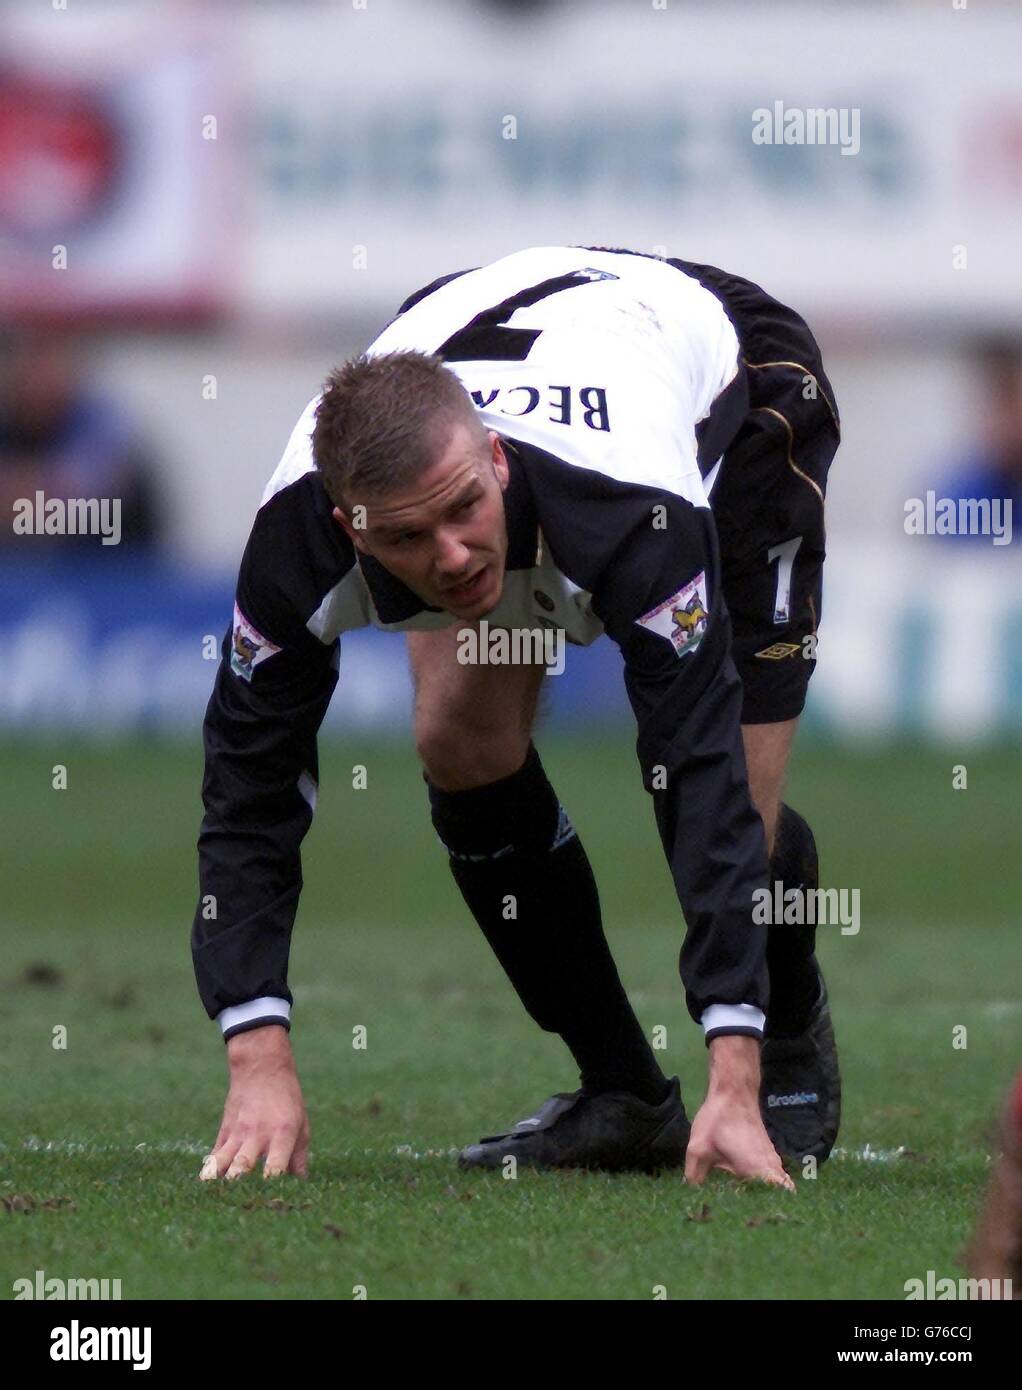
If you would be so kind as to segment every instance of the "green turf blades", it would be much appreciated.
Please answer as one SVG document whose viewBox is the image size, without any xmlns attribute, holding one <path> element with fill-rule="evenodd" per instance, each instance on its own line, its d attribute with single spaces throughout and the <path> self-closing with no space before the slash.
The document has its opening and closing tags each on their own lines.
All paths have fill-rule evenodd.
<svg viewBox="0 0 1022 1390">
<path fill-rule="evenodd" d="M 953 792 L 947 753 L 910 749 L 863 756 L 807 744 L 796 749 L 790 790 L 827 852 L 828 882 L 863 888 L 859 935 L 819 934 L 841 1042 L 845 1111 L 839 1148 L 814 1181 L 796 1175 L 798 1195 L 737 1187 L 723 1175 L 691 1190 L 675 1175 L 536 1174 L 486 1181 L 455 1169 L 456 1149 L 499 1115 L 521 1115 L 568 1080 L 564 1047 L 529 1023 L 464 909 L 435 842 L 412 753 L 362 743 L 324 748 L 321 803 L 305 854 L 306 889 L 294 942 L 295 1046 L 313 1126 L 310 1181 L 201 1185 L 194 1179 L 219 1122 L 225 1078 L 222 1049 L 196 1000 L 186 942 L 194 904 L 199 765 L 195 747 L 85 749 L 61 739 L 60 748 L 27 744 L 2 749 L 5 864 L 2 973 L 3 1075 L 0 1289 L 41 1269 L 54 1276 L 122 1278 L 124 1297 L 332 1297 L 443 1298 L 651 1298 L 657 1285 L 671 1298 L 902 1298 L 906 1279 L 962 1273 L 959 1260 L 988 1175 L 994 1120 L 1017 1063 L 1020 960 L 1015 806 L 1021 757 L 1011 748 L 969 754 L 969 792 Z M 590 849 L 620 970 L 646 1031 L 663 1028 L 662 1066 L 681 1076 L 690 1115 L 703 1094 L 707 1049 L 685 1012 L 675 966 L 681 923 L 628 736 L 615 741 L 543 744 L 551 777 Z M 69 766 L 68 792 L 53 791 L 49 772 L 56 760 Z M 366 791 L 351 789 L 354 764 L 370 769 Z M 366 1049 L 352 1047 L 354 1028 L 366 1027 Z M 968 1047 L 952 1046 L 965 1025 Z"/>
</svg>

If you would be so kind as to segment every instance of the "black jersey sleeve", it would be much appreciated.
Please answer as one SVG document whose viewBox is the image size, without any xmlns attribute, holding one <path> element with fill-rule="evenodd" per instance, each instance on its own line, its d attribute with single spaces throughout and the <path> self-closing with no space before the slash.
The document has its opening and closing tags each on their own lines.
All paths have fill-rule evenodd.
<svg viewBox="0 0 1022 1390">
<path fill-rule="evenodd" d="M 707 1030 L 707 1040 L 719 1033 L 761 1033 L 768 996 L 765 925 L 754 921 L 754 890 L 767 887 L 768 864 L 763 824 L 750 799 L 741 732 L 741 684 L 730 655 L 730 622 L 721 594 L 715 526 L 709 509 L 646 485 L 623 482 L 547 458 L 541 485 L 534 488 L 544 535 L 560 567 L 591 592 L 592 609 L 623 654 L 625 686 L 638 724 L 637 754 L 687 927 L 679 962 L 689 1011 Z M 704 1015 L 715 1005 L 746 1006 L 727 1010 L 719 1028 Z"/>
<path fill-rule="evenodd" d="M 224 639 L 219 667 L 203 725 L 205 764 L 202 793 L 205 810 L 198 841 L 200 896 L 192 927 L 193 964 L 201 1000 L 211 1019 L 219 1017 L 225 1038 L 269 1021 L 287 1024 L 292 996 L 286 983 L 290 940 L 302 883 L 300 845 L 311 823 L 318 786 L 317 734 L 336 684 L 340 642 L 323 643 L 306 628 L 288 560 L 299 552 L 294 501 L 289 499 L 291 517 L 258 517 L 241 563 L 233 622 Z"/>
</svg>

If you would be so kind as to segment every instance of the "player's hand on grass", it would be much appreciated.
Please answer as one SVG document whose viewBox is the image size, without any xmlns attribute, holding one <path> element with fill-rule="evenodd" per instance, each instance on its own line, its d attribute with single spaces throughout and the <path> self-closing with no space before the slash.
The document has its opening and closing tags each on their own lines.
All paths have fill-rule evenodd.
<svg viewBox="0 0 1022 1390">
<path fill-rule="evenodd" d="M 795 1190 L 795 1183 L 785 1171 L 764 1127 L 757 1106 L 746 1111 L 722 1098 L 714 1100 L 708 1098 L 695 1117 L 687 1150 L 685 1173 L 686 1181 L 700 1185 L 712 1169 L 718 1168 L 744 1179 L 760 1180 Z"/>
<path fill-rule="evenodd" d="M 795 1184 L 786 1172 L 762 1122 L 759 1105 L 759 1043 L 757 1039 L 738 1035 L 725 1035 L 710 1042 L 710 1077 L 707 1095 L 694 1120 L 687 1149 L 685 1172 L 686 1182 L 700 1185 L 712 1169 L 719 1168 L 742 1179 L 762 1180 L 795 1191 Z"/>
<path fill-rule="evenodd" d="M 265 1155 L 264 1178 L 288 1173 L 306 1177 L 309 1140 L 309 1124 L 287 1031 L 280 1025 L 270 1025 L 233 1036 L 227 1043 L 230 1083 L 221 1125 L 214 1147 L 203 1163 L 200 1179 L 238 1178 L 253 1170 Z"/>
</svg>

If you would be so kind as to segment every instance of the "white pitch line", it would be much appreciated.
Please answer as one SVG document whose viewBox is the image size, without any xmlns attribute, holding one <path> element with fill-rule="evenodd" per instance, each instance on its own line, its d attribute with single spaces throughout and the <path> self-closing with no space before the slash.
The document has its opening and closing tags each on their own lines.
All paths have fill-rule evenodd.
<svg viewBox="0 0 1022 1390">
<path fill-rule="evenodd" d="M 183 1154 L 204 1158 L 210 1151 L 210 1145 L 196 1140 L 166 1140 L 129 1145 L 103 1144 L 70 1139 L 42 1140 L 35 1136 L 27 1136 L 18 1146 L 0 1142 L 0 1152 L 8 1153 L 17 1148 L 30 1152 L 59 1155 L 144 1154 Z M 890 1163 L 903 1159 L 910 1150 L 904 1145 L 893 1148 L 876 1148 L 867 1142 L 864 1146 L 849 1149 L 839 1146 L 832 1149 L 831 1158 L 843 1162 Z M 391 1156 L 419 1161 L 434 1159 L 450 1159 L 458 1154 L 459 1148 L 415 1150 L 411 1144 L 403 1144 L 389 1151 Z M 332 1151 L 335 1157 L 376 1157 L 378 1150 L 368 1148 Z M 991 1163 L 991 1155 L 983 1154 L 984 1162 Z"/>
<path fill-rule="evenodd" d="M 834 1148 L 831 1153 L 831 1158 L 861 1162 L 875 1162 L 888 1163 L 901 1159 L 906 1151 L 906 1146 L 902 1145 L 894 1149 L 877 1149 L 867 1143 L 860 1148 L 848 1149 L 839 1146 Z"/>
<path fill-rule="evenodd" d="M 9 1152 L 14 1148 L 35 1153 L 48 1153 L 64 1155 L 130 1153 L 182 1153 L 194 1155 L 205 1155 L 212 1146 L 191 1140 L 167 1140 L 150 1143 L 144 1142 L 133 1145 L 104 1144 L 70 1139 L 42 1140 L 35 1136 L 28 1136 L 18 1145 L 0 1144 L 0 1151 Z"/>
<path fill-rule="evenodd" d="M 890 1163 L 900 1160 L 913 1151 L 903 1144 L 894 1149 L 877 1149 L 867 1143 L 860 1148 L 848 1149 L 838 1146 L 831 1151 L 831 1158 L 846 1161 L 874 1163 Z M 983 1160 L 988 1164 L 992 1161 L 990 1154 L 982 1154 Z"/>
<path fill-rule="evenodd" d="M 211 1150 L 211 1144 L 193 1140 L 166 1140 L 128 1145 L 106 1144 L 70 1139 L 43 1140 L 35 1136 L 28 1136 L 18 1144 L 0 1143 L 0 1153 L 9 1153 L 19 1149 L 26 1152 L 67 1156 L 72 1155 L 145 1154 L 183 1154 L 204 1158 Z M 427 1150 L 421 1153 L 413 1151 L 412 1145 L 403 1145 L 389 1152 L 397 1156 L 421 1159 L 456 1156 L 460 1149 L 453 1147 L 446 1150 Z M 331 1150 L 331 1157 L 374 1157 L 381 1156 L 379 1151 L 373 1148 Z"/>
</svg>

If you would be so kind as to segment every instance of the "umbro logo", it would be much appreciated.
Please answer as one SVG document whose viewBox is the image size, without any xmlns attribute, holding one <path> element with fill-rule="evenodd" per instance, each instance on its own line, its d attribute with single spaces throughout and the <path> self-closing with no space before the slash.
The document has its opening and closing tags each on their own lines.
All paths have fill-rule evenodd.
<svg viewBox="0 0 1022 1390">
<path fill-rule="evenodd" d="M 767 1108 L 776 1108 L 782 1106 L 793 1106 L 813 1104 L 818 1103 L 818 1094 L 803 1091 L 782 1095 L 767 1095 Z"/>
<path fill-rule="evenodd" d="M 793 655 L 802 649 L 799 643 L 791 643 L 777 642 L 755 653 L 756 658 L 772 660 L 782 660 Z"/>
</svg>

